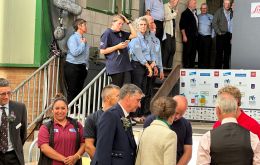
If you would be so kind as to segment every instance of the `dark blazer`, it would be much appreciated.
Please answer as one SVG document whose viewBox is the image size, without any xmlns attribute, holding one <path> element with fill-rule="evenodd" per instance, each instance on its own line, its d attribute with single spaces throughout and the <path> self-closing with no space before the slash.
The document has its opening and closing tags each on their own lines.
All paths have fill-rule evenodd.
<svg viewBox="0 0 260 165">
<path fill-rule="evenodd" d="M 186 10 L 185 9 L 181 15 L 180 22 L 179 24 L 180 30 L 185 30 L 185 31 L 187 38 L 194 37 L 196 37 L 198 34 L 198 29 L 196 20 L 194 16 L 194 15 L 188 7 Z"/>
<path fill-rule="evenodd" d="M 124 118 L 124 114 L 122 109 L 120 105 L 116 103 L 116 105 L 106 112 L 103 113 L 100 119 L 98 124 L 97 135 L 97 143 L 96 150 L 93 161 L 92 160 L 91 165 L 134 165 L 135 161 L 136 153 L 136 145 L 132 131 L 132 127 L 126 129 L 125 131 L 121 118 Z"/>
<path fill-rule="evenodd" d="M 15 119 L 12 123 L 10 120 L 9 124 L 10 138 L 14 149 L 17 156 L 19 160 L 21 165 L 24 165 L 24 158 L 23 149 L 23 145 L 25 142 L 27 134 L 27 111 L 25 106 L 23 103 L 19 103 L 14 101 L 9 101 L 9 115 L 12 114 L 14 114 L 16 118 Z"/>
</svg>

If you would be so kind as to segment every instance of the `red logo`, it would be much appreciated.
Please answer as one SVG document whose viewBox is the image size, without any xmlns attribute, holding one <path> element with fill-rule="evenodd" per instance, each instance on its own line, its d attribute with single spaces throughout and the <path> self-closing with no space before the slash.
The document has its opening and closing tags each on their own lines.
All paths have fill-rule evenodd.
<svg viewBox="0 0 260 165">
<path fill-rule="evenodd" d="M 193 97 L 191 100 L 191 103 L 195 103 L 195 99 Z"/>
<path fill-rule="evenodd" d="M 214 71 L 214 76 L 217 77 L 219 76 L 219 71 Z"/>
<path fill-rule="evenodd" d="M 258 5 L 254 8 L 256 9 L 253 9 L 252 14 L 260 14 L 260 5 Z"/>
<path fill-rule="evenodd" d="M 186 74 L 186 72 L 185 71 L 181 71 L 181 76 L 185 76 Z"/>
<path fill-rule="evenodd" d="M 256 72 L 251 72 L 251 77 L 256 77 Z"/>
</svg>

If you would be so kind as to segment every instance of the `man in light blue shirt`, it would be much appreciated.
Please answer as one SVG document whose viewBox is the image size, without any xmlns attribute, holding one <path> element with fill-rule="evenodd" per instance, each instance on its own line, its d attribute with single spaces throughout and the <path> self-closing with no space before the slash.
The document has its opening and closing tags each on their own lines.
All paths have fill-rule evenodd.
<svg viewBox="0 0 260 165">
<path fill-rule="evenodd" d="M 198 67 L 201 68 L 207 69 L 210 68 L 211 51 L 212 39 L 214 36 L 214 31 L 212 25 L 213 16 L 212 15 L 207 13 L 208 11 L 208 7 L 206 3 L 202 3 L 201 6 L 200 11 L 201 9 L 201 13 L 202 14 L 198 15 L 199 28 L 198 26 L 199 39 L 198 58 Z"/>
<path fill-rule="evenodd" d="M 153 17 L 154 18 L 154 22 L 156 25 L 156 36 L 162 43 L 163 31 L 163 27 L 164 15 L 164 11 L 163 0 L 145 0 L 145 7 L 146 15 L 149 15 Z"/>
<path fill-rule="evenodd" d="M 85 37 L 83 37 L 83 34 L 87 32 L 87 28 L 86 21 L 80 18 L 75 20 L 73 26 L 75 30 L 75 33 L 71 35 L 67 42 L 68 50 L 66 61 L 64 65 L 64 73 L 65 79 L 67 86 L 67 99 L 69 103 L 78 95 L 83 88 L 84 84 L 84 81 L 86 77 L 88 72 L 87 72 L 89 65 L 88 61 L 89 59 L 89 47 L 87 43 L 87 41 Z"/>
</svg>

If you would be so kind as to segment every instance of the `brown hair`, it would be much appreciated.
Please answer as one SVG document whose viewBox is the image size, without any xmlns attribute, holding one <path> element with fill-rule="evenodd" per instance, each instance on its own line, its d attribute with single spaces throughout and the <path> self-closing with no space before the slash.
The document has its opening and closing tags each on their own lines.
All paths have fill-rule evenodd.
<svg viewBox="0 0 260 165">
<path fill-rule="evenodd" d="M 162 119 L 166 120 L 175 113 L 175 110 L 177 105 L 176 101 L 171 98 L 172 97 L 168 97 L 162 96 L 164 97 L 159 97 L 159 98 L 155 100 L 152 106 L 151 111 L 157 116 Z"/>
<path fill-rule="evenodd" d="M 57 101 L 63 101 L 67 106 L 68 109 L 68 104 L 67 100 L 61 93 L 57 93 L 53 99 L 52 100 L 51 109 L 53 109 L 54 105 Z"/>
<path fill-rule="evenodd" d="M 76 32 L 78 30 L 78 26 L 82 24 L 86 23 L 86 20 L 80 18 L 76 19 L 73 23 L 73 27 L 75 30 Z"/>
</svg>

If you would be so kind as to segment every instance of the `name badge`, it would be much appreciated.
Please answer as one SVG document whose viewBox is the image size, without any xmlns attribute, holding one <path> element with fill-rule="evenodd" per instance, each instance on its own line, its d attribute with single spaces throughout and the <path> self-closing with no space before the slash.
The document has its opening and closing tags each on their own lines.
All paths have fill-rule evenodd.
<svg viewBox="0 0 260 165">
<path fill-rule="evenodd" d="M 22 125 L 20 122 L 16 127 L 16 129 L 19 129 Z"/>
<path fill-rule="evenodd" d="M 58 133 L 60 131 L 58 129 L 54 129 L 54 132 Z"/>
<path fill-rule="evenodd" d="M 73 128 L 71 128 L 70 127 L 69 132 L 75 132 L 77 131 Z"/>
</svg>

